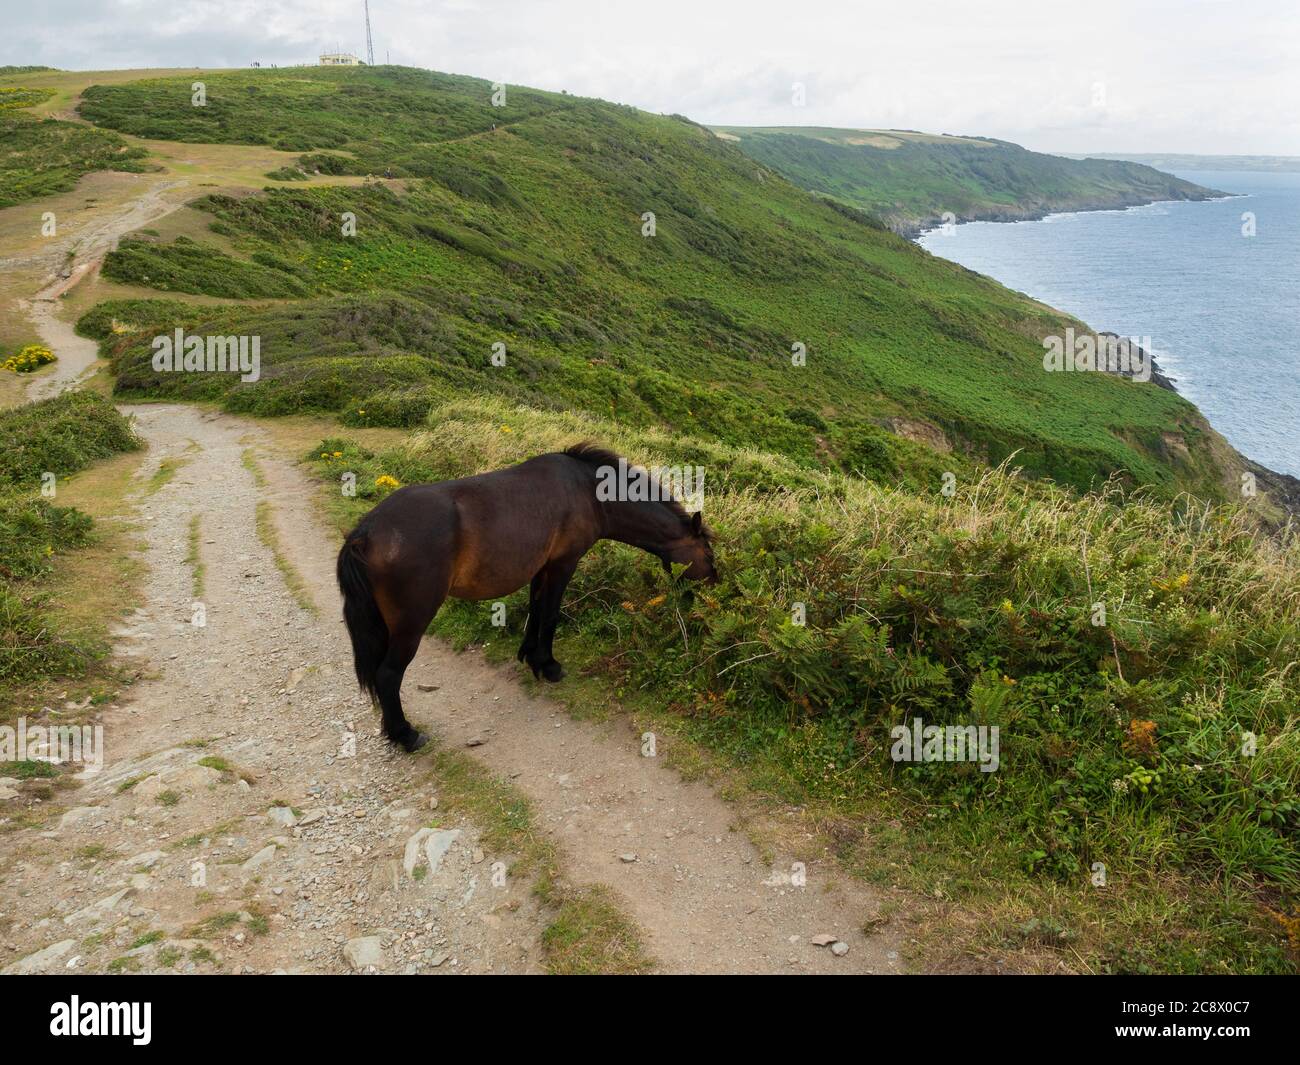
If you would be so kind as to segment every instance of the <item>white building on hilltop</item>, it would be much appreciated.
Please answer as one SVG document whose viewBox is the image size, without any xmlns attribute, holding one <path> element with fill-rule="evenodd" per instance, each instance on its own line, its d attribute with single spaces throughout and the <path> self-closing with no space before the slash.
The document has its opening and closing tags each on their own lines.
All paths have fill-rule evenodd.
<svg viewBox="0 0 1300 1065">
<path fill-rule="evenodd" d="M 340 52 L 334 53 L 327 53 L 319 55 L 319 65 L 346 65 L 351 66 L 362 65 L 361 61 L 355 54 Z"/>
</svg>

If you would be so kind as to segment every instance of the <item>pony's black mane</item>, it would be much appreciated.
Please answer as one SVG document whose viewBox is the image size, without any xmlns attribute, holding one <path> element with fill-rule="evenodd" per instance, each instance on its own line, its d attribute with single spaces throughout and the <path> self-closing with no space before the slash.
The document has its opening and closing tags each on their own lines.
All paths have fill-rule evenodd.
<svg viewBox="0 0 1300 1065">
<path fill-rule="evenodd" d="M 566 448 L 561 454 L 577 460 L 594 468 L 604 466 L 617 467 L 620 461 L 626 462 L 629 469 L 638 465 L 607 448 L 603 448 L 591 441 L 582 441 Z M 689 525 L 692 521 L 692 515 L 688 513 L 682 503 L 661 485 L 660 502 L 684 522 Z M 708 539 L 711 535 L 708 530 L 702 527 L 703 535 Z"/>
</svg>

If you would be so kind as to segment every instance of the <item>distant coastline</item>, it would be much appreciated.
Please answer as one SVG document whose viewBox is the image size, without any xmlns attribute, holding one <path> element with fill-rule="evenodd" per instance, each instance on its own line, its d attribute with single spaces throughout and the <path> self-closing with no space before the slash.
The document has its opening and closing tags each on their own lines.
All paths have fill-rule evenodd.
<svg viewBox="0 0 1300 1065">
<path fill-rule="evenodd" d="M 1203 155 L 1184 153 L 1093 153 L 1087 154 L 1057 153 L 1066 158 L 1077 160 L 1094 159 L 1134 162 L 1165 171 L 1176 170 L 1209 171 L 1233 171 L 1275 173 L 1300 172 L 1300 156 L 1246 155 Z"/>
<path fill-rule="evenodd" d="M 1005 223 L 1041 221 L 1053 216 L 1087 212 L 1120 211 L 1166 203 L 1191 202 L 1208 202 L 1242 197 L 1246 194 L 1206 189 L 1204 193 L 1193 193 L 1179 197 L 1146 198 L 1123 196 L 1110 199 L 1100 199 L 1075 206 L 1009 206 L 995 210 L 977 209 L 965 215 L 957 214 L 955 225 L 976 222 L 990 222 Z M 941 217 L 932 217 L 907 228 L 894 228 L 897 233 L 913 241 L 942 228 L 948 221 Z"/>
</svg>

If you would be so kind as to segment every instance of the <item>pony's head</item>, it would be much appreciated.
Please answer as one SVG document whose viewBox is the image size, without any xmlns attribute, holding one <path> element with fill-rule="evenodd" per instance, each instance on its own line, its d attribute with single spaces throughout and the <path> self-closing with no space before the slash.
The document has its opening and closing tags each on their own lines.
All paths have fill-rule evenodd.
<svg viewBox="0 0 1300 1065">
<path fill-rule="evenodd" d="M 710 530 L 704 525 L 700 511 L 684 517 L 682 535 L 668 542 L 663 549 L 661 556 L 666 566 L 676 563 L 687 565 L 684 575 L 689 580 L 701 580 L 711 584 L 718 580 L 714 560 Z"/>
</svg>

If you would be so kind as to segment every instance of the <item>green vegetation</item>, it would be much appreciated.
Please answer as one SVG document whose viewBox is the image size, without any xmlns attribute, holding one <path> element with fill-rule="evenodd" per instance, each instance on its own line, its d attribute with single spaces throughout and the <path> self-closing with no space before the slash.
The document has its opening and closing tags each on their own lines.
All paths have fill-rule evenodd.
<svg viewBox="0 0 1300 1065">
<path fill-rule="evenodd" d="M 861 130 L 808 127 L 714 127 L 717 134 L 735 142 L 748 156 L 780 172 L 805 189 L 833 197 L 879 217 L 899 232 L 911 232 L 940 223 L 948 211 L 959 221 L 1034 218 L 1050 212 L 1131 206 L 1162 200 L 1201 199 L 1220 194 L 1138 163 L 1096 158 L 1074 159 L 1034 152 L 1008 142 L 980 138 L 937 136 L 897 130 Z"/>
<path fill-rule="evenodd" d="M 413 483 L 490 470 L 586 437 L 598 438 L 643 462 L 673 466 L 708 453 L 706 515 L 717 531 L 720 584 L 707 590 L 673 585 L 653 558 L 616 544 L 599 544 L 580 567 L 567 597 L 558 657 L 577 670 L 604 677 L 633 700 L 641 693 L 680 730 L 788 801 L 895 826 L 887 851 L 931 856 L 914 874 L 926 892 L 937 876 L 953 899 L 975 902 L 990 879 L 1000 894 L 1051 900 L 1061 919 L 1087 933 L 1069 943 L 1098 968 L 1214 971 L 1228 964 L 1272 971 L 1288 967 L 1285 952 L 1247 901 L 1293 900 L 1300 885 L 1300 735 L 1292 719 L 1300 690 L 1300 543 L 1263 540 L 1244 513 L 1104 495 L 1081 497 L 998 470 L 959 484 L 952 498 L 878 487 L 837 473 L 804 474 L 803 487 L 788 488 L 789 460 L 480 398 L 443 405 L 404 447 L 376 455 L 343 439 L 324 440 L 308 457 L 325 481 L 336 484 L 340 469 L 357 473 L 358 498 L 336 501 L 343 524 L 372 506 L 382 475 Z M 893 762 L 889 729 L 919 716 L 928 724 L 998 726 L 1001 768 L 985 774 L 974 764 Z M 482 603 L 449 602 L 434 629 L 462 643 L 491 643 L 512 659 L 527 609 L 523 591 L 512 600 L 504 635 Z M 1196 932 L 1165 912 L 1159 936 L 1137 926 L 1134 911 L 1153 898 L 1215 920 Z M 1097 861 L 1108 870 L 1107 894 L 1089 884 Z M 845 856 L 868 865 L 868 845 Z M 1106 625 L 1095 625 L 1097 603 L 1106 604 Z M 1257 753 L 1242 754 L 1249 735 L 1256 736 Z"/>
<path fill-rule="evenodd" d="M 43 609 L 42 583 L 52 574 L 57 556 L 91 541 L 91 518 L 74 508 L 57 506 L 42 494 L 42 488 L 89 466 L 92 462 L 139 446 L 128 422 L 103 397 L 90 393 L 67 393 L 57 398 L 0 412 L 0 538 L 0 685 L 6 692 L 52 676 L 76 676 L 104 650 L 72 634 L 57 631 Z"/>
<path fill-rule="evenodd" d="M 1224 478 L 1213 435 L 1195 408 L 1171 392 L 1102 375 L 1044 373 L 1041 340 L 1071 323 L 1048 309 L 901 240 L 851 207 L 810 197 L 698 125 L 610 104 L 511 88 L 505 108 L 492 108 L 487 82 L 406 70 L 357 68 L 212 74 L 208 108 L 190 107 L 188 81 L 174 78 L 96 87 L 86 94 L 86 117 L 145 135 L 282 144 L 284 136 L 317 153 L 302 163 L 380 173 L 393 151 L 393 173 L 421 175 L 405 186 L 281 188 L 239 199 L 217 194 L 197 201 L 224 242 L 135 240 L 107 258 L 105 276 L 165 290 L 276 303 L 213 306 L 137 300 L 101 305 L 83 319 L 81 330 L 104 341 L 122 396 L 175 396 L 219 401 L 232 410 L 264 415 L 326 410 L 354 424 L 417 425 L 431 406 L 465 390 L 487 390 L 520 402 L 584 410 L 643 427 L 668 426 L 701 439 L 780 452 L 806 468 L 830 462 L 880 482 L 930 485 L 943 472 L 1016 457 L 1028 472 L 1086 488 L 1117 475 L 1171 495 L 1182 489 L 1219 494 Z M 155 373 L 150 363 L 152 337 L 180 326 L 193 333 L 261 337 L 262 379 L 241 383 L 234 374 Z M 919 422 L 921 432 L 956 445 L 957 456 L 944 456 L 887 430 Z M 644 213 L 655 214 L 656 236 L 642 237 Z M 807 366 L 791 365 L 797 343 L 807 350 Z M 347 213 L 356 217 L 356 236 L 342 235 Z M 494 344 L 505 344 L 505 365 L 492 363 Z"/>
<path fill-rule="evenodd" d="M 0 208 L 71 189 L 82 175 L 91 171 L 108 169 L 139 172 L 144 170 L 145 148 L 131 146 L 122 136 L 79 123 L 51 119 L 39 120 L 21 113 L 21 109 L 43 102 L 54 94 L 48 88 L 0 87 L 0 142 L 5 146 L 0 155 Z M 1 67 L 0 75 L 28 73 L 47 68 Z"/>
<path fill-rule="evenodd" d="M 5 444 L 0 450 L 0 489 L 39 492 L 44 472 L 64 477 L 86 468 L 94 462 L 140 446 L 129 423 L 104 397 L 88 392 L 64 393 L 55 398 L 0 411 L 0 438 Z"/>
<path fill-rule="evenodd" d="M 1140 168 L 1061 166 L 1006 144 L 909 135 L 878 153 L 896 164 L 916 152 L 912 179 L 861 183 L 846 170 L 870 146 L 817 142 L 836 159 L 832 185 L 814 197 L 697 124 L 596 101 L 510 88 L 506 107 L 492 108 L 487 82 L 392 68 L 211 73 L 208 108 L 190 107 L 188 77 L 91 88 L 81 111 L 94 122 L 141 136 L 287 147 L 304 173 L 394 175 L 399 181 L 203 197 L 214 239 L 129 240 L 106 261 L 107 278 L 226 302 L 126 299 L 95 306 L 77 325 L 111 357 L 119 396 L 205 400 L 254 415 L 330 412 L 350 427 L 411 427 L 406 445 L 377 455 L 344 438 L 326 439 L 307 457 L 328 483 L 355 472 L 357 497 L 329 493 L 341 523 L 353 520 L 395 483 L 435 480 L 494 468 L 589 436 L 644 462 L 704 465 L 722 583 L 712 589 L 673 585 L 649 556 L 604 543 L 582 564 L 566 601 L 559 657 L 758 792 L 811 811 L 854 871 L 975 912 L 963 950 L 1032 950 L 1094 971 L 1285 971 L 1296 967 L 1280 932 L 1300 889 L 1300 744 L 1292 719 L 1300 687 L 1300 548 L 1293 538 L 1265 539 L 1252 513 L 1195 502 L 1223 497 L 1235 457 L 1191 405 L 1167 390 L 1096 374 L 1045 374 L 1041 339 L 1083 325 L 909 244 L 853 204 L 919 219 L 964 187 L 972 211 L 1042 196 L 1129 195 L 1151 177 Z M 634 937 L 598 897 L 550 892 L 547 854 L 527 848 L 558 916 L 545 941 L 553 968 L 641 967 Z M 1001 768 L 892 761 L 890 728 L 919 717 L 929 724 L 999 727 Z M 260 337 L 261 377 L 154 371 L 152 338 L 179 328 L 190 334 Z M 526 610 L 519 593 L 504 637 L 481 604 L 449 603 L 435 631 L 512 658 Z M 527 836 L 527 807 L 472 780 L 463 789 L 466 816 L 519 842 Z M 464 756 L 430 754 L 450 794 Z M 594 962 L 571 928 L 595 930 L 604 944 Z M 275 531 L 263 505 L 258 530 Z"/>
<path fill-rule="evenodd" d="M 512 86 L 507 89 L 507 107 L 493 108 L 488 81 L 403 67 L 275 70 L 213 73 L 205 79 L 206 105 L 192 106 L 191 78 L 172 77 L 89 87 L 83 94 L 80 115 L 96 125 L 143 137 L 186 142 L 260 144 L 286 151 L 315 152 L 302 161 L 305 170 L 339 174 L 382 174 L 388 168 L 396 176 L 428 176 L 446 161 L 436 147 L 441 142 L 492 132 L 494 126 L 511 124 L 573 105 L 573 98 Z"/>
<path fill-rule="evenodd" d="M 52 351 L 43 345 L 39 344 L 28 344 L 23 347 L 0 363 L 0 369 L 6 370 L 17 373 L 31 373 L 57 360 Z"/>
<path fill-rule="evenodd" d="M 24 108 L 43 102 L 54 95 L 53 90 L 42 88 L 0 87 L 0 112 Z M 4 72 L 0 70 L 0 77 Z"/>
</svg>

